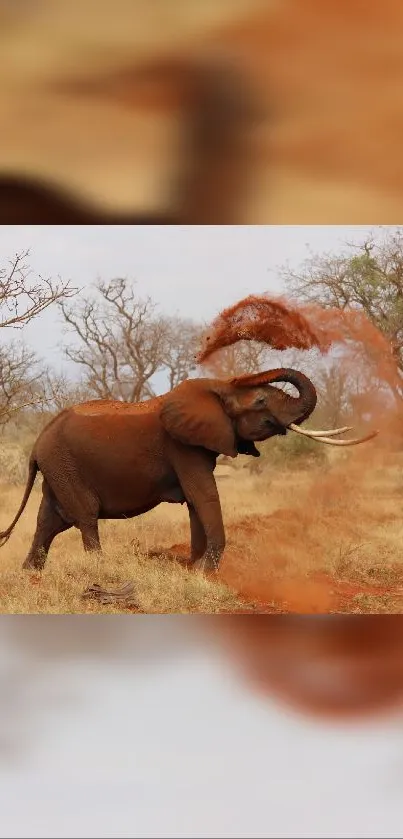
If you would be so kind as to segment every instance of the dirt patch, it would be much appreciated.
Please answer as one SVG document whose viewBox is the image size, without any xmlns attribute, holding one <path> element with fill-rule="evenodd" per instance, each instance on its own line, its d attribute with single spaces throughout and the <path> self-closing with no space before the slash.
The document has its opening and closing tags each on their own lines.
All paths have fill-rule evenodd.
<svg viewBox="0 0 403 839">
<path fill-rule="evenodd" d="M 359 570 L 353 560 L 350 566 L 346 560 L 336 565 L 334 573 L 307 567 L 305 573 L 290 570 L 290 558 L 298 552 L 297 557 L 301 558 L 301 544 L 304 554 L 311 558 L 320 557 L 323 547 L 321 536 L 324 530 L 312 528 L 312 518 L 307 509 L 280 509 L 264 517 L 248 516 L 227 526 L 227 546 L 221 562 L 218 579 L 230 588 L 257 613 L 291 613 L 308 614 L 372 612 L 384 611 L 403 612 L 403 568 L 395 563 L 380 563 L 379 567 L 371 566 L 366 570 L 366 577 L 375 577 L 373 582 L 366 579 L 349 579 L 349 573 L 356 574 Z M 332 539 L 339 526 L 331 510 L 337 502 L 337 492 L 333 485 L 334 492 L 329 492 L 329 522 L 322 522 L 322 528 L 329 531 Z M 178 543 L 168 549 L 187 565 L 189 555 L 189 543 Z"/>
</svg>

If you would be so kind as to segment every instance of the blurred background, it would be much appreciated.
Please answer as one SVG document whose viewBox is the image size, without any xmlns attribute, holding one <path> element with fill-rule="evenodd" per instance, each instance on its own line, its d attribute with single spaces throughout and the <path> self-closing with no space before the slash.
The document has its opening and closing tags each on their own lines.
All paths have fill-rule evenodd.
<svg viewBox="0 0 403 839">
<path fill-rule="evenodd" d="M 399 219 L 402 185 L 400 91 L 403 79 L 403 60 L 400 35 L 403 8 L 399 0 L 370 4 L 357 0 L 219 0 L 170 0 L 156 0 L 151 4 L 144 0 L 85 0 L 79 3 L 47 0 L 0 1 L 0 15 L 2 141 L 0 151 L 0 171 L 46 178 L 101 207 L 118 210 L 162 208 L 167 182 L 181 163 L 178 136 L 178 113 L 169 88 L 161 82 L 152 91 L 135 76 L 142 67 L 167 56 L 184 57 L 229 56 L 251 82 L 267 111 L 251 133 L 253 189 L 239 207 L 239 223 L 323 223 L 332 224 L 395 223 Z"/>
<path fill-rule="evenodd" d="M 226 617 L 150 616 L 50 616 L 2 618 L 0 665 L 2 674 L 0 771 L 1 835 L 5 837 L 260 837 L 397 837 L 401 836 L 402 732 L 400 716 L 364 721 L 332 723 L 298 715 L 242 678 L 244 656 L 257 667 L 259 678 L 266 676 L 265 658 L 278 673 L 278 652 L 284 663 L 283 674 L 295 670 L 295 653 L 308 674 L 308 681 L 318 689 L 324 669 L 328 696 L 329 686 L 326 670 L 331 672 L 340 633 L 328 622 L 320 641 L 311 619 L 274 619 L 238 617 L 232 627 Z M 355 654 L 355 664 L 365 664 L 365 644 L 344 643 L 344 658 Z M 339 659 L 329 691 L 340 696 L 346 685 Z M 234 670 L 230 650 L 241 633 L 245 644 L 241 657 L 238 643 Z M 320 673 L 312 671 L 312 661 L 318 662 L 322 653 Z M 386 676 L 378 667 L 378 683 Z"/>
</svg>

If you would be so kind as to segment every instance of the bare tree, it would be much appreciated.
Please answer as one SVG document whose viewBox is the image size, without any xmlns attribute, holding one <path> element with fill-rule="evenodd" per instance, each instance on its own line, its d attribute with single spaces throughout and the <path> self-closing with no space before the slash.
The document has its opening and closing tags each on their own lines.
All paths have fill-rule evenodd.
<svg viewBox="0 0 403 839">
<path fill-rule="evenodd" d="M 54 414 L 59 412 L 71 406 L 87 400 L 90 396 L 88 389 L 83 383 L 73 381 L 65 373 L 56 371 L 48 367 L 44 371 L 38 384 L 41 389 L 43 396 L 42 403 L 43 411 L 47 413 Z"/>
<path fill-rule="evenodd" d="M 195 368 L 194 356 L 199 329 L 189 321 L 166 318 L 158 314 L 156 305 L 150 297 L 139 298 L 136 289 L 136 284 L 124 278 L 119 278 L 106 282 L 98 282 L 96 289 L 98 299 L 86 298 L 76 306 L 68 308 L 62 300 L 60 307 L 66 326 L 79 342 L 67 348 L 66 353 L 69 359 L 82 367 L 83 381 L 89 392 L 97 398 L 110 398 L 136 402 L 154 395 L 153 377 L 158 373 L 165 372 L 171 388 L 187 377 L 190 371 Z"/>
<path fill-rule="evenodd" d="M 29 250 L 18 252 L 9 262 L 7 266 L 0 269 L 0 327 L 7 327 L 22 328 L 51 305 L 61 300 L 76 294 L 77 289 L 72 287 L 70 281 L 57 281 L 41 276 L 31 279 L 33 273 L 28 263 Z"/>
<path fill-rule="evenodd" d="M 5 267 L 0 267 L 0 328 L 9 329 L 21 329 L 51 305 L 66 297 L 74 295 L 77 290 L 71 286 L 70 282 L 56 281 L 41 276 L 33 278 L 33 273 L 28 262 L 29 250 L 16 253 Z M 4 428 L 7 423 L 16 419 L 18 415 L 43 407 L 44 397 L 42 385 L 43 369 L 39 363 L 35 353 L 27 348 L 23 343 L 9 342 L 0 345 L 0 427 Z"/>
<path fill-rule="evenodd" d="M 161 325 L 165 330 L 165 343 L 163 357 L 163 364 L 168 376 L 168 384 L 170 391 L 178 384 L 188 378 L 190 374 L 195 372 L 197 369 L 195 358 L 200 343 L 202 332 L 202 327 L 190 320 L 176 317 L 161 319 Z"/>
<path fill-rule="evenodd" d="M 263 369 L 265 364 L 269 364 L 269 360 L 271 352 L 270 348 L 260 343 L 253 341 L 239 341 L 238 343 L 219 350 L 210 356 L 203 367 L 211 375 L 225 378 L 229 378 L 245 374 L 253 373 Z"/>
<path fill-rule="evenodd" d="M 43 404 L 43 396 L 39 385 L 42 374 L 35 353 L 22 345 L 10 344 L 6 347 L 0 347 L 0 426 L 4 427 L 10 420 L 15 419 L 17 415 L 30 409 L 36 408 Z"/>
</svg>

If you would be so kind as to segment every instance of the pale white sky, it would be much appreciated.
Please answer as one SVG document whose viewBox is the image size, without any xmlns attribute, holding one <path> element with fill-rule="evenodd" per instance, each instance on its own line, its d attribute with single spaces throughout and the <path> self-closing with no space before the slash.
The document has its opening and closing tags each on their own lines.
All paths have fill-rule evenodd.
<svg viewBox="0 0 403 839">
<path fill-rule="evenodd" d="M 336 251 L 347 241 L 359 241 L 372 229 L 365 226 L 270 226 L 164 227 L 94 226 L 84 227 L 4 226 L 0 229 L 0 268 L 17 251 L 31 248 L 31 267 L 39 274 L 70 279 L 75 286 L 87 288 L 99 278 L 106 279 L 124 275 L 137 281 L 139 294 L 150 294 L 164 312 L 209 321 L 223 308 L 248 294 L 270 291 L 276 294 L 284 291 L 275 270 L 287 262 L 298 266 L 308 255 L 307 244 L 313 252 Z M 58 366 L 63 363 L 61 326 L 58 311 L 50 309 L 22 333 L 39 354 Z"/>
</svg>

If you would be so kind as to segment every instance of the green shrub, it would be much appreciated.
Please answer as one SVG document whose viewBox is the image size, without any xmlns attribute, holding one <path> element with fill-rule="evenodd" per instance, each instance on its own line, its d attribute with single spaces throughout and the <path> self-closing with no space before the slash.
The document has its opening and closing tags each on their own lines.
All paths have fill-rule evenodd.
<svg viewBox="0 0 403 839">
<path fill-rule="evenodd" d="M 270 463 L 276 464 L 280 463 L 291 468 L 295 462 L 302 464 L 314 463 L 316 465 L 325 465 L 327 462 L 326 446 L 307 437 L 288 431 L 287 435 L 274 437 L 260 444 L 261 458 Z"/>
</svg>

